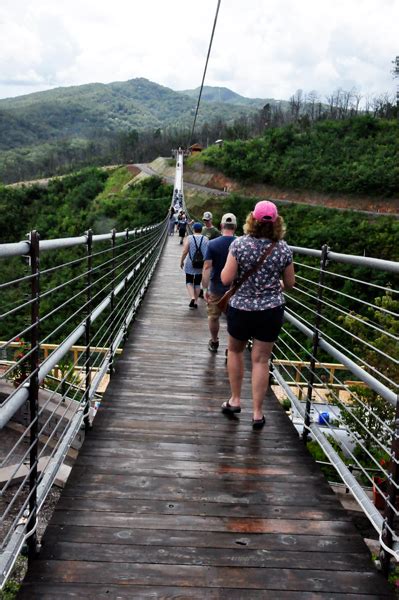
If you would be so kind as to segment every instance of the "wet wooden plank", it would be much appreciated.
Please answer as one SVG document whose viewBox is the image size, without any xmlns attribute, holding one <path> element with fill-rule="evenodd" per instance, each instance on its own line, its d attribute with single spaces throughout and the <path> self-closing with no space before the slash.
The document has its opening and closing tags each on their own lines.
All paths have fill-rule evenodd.
<svg viewBox="0 0 399 600">
<path fill-rule="evenodd" d="M 129 440 L 106 438 L 90 438 L 80 452 L 80 465 L 88 457 L 99 463 L 103 457 L 119 457 L 130 458 L 134 464 L 136 459 L 142 459 L 150 457 L 163 459 L 167 456 L 174 460 L 182 460 L 195 462 L 200 461 L 229 461 L 239 465 L 253 459 L 255 465 L 284 464 L 292 464 L 292 455 L 299 456 L 295 447 L 276 448 L 275 442 L 263 446 L 265 452 L 259 453 L 258 445 L 252 448 L 245 441 L 239 449 L 239 443 L 232 445 L 215 445 L 207 444 L 206 448 L 201 444 L 165 441 L 163 436 L 160 441 L 159 436 L 148 436 L 142 437 L 135 437 L 133 446 Z M 306 465 L 312 472 L 312 468 L 319 470 L 312 457 L 303 448 L 300 465 Z"/>
<path fill-rule="evenodd" d="M 369 567 L 369 561 L 367 556 L 356 553 L 316 552 L 300 552 L 296 551 L 280 552 L 273 550 L 258 549 L 254 550 L 239 546 L 227 549 L 188 547 L 176 547 L 129 545 L 118 545 L 98 544 L 94 539 L 91 543 L 85 542 L 69 542 L 58 539 L 53 541 L 51 547 L 45 544 L 41 556 L 42 560 L 69 560 L 74 556 L 79 556 L 79 561 L 90 561 L 119 563 L 124 562 L 158 564 L 177 564 L 222 567 L 252 567 L 268 569 L 289 568 L 294 564 L 296 569 L 316 569 L 338 571 L 347 571 L 348 560 L 357 571 L 367 571 Z"/>
<path fill-rule="evenodd" d="M 143 515 L 133 515 L 129 513 L 89 512 L 68 510 L 70 511 L 57 511 L 51 522 L 58 525 L 76 525 L 84 527 L 100 526 L 107 527 L 127 527 L 133 529 L 158 530 L 165 529 L 191 531 L 228 532 L 243 534 L 276 533 L 290 535 L 322 535 L 347 536 L 348 523 L 344 521 L 300 520 L 296 519 L 294 513 L 291 519 L 272 519 L 256 518 L 252 516 L 246 517 L 222 517 L 186 515 L 155 514 Z"/>
<path fill-rule="evenodd" d="M 154 530 L 133 529 L 125 527 L 116 528 L 108 527 L 85 527 L 69 525 L 56 525 L 52 523 L 47 529 L 44 544 L 50 546 L 59 539 L 72 542 L 83 543 L 96 541 L 100 544 L 116 545 L 121 544 L 130 544 L 143 546 L 150 545 L 160 546 L 166 548 L 173 546 L 177 547 L 218 548 L 242 548 L 266 550 L 281 552 L 297 551 L 306 553 L 314 551 L 320 553 L 328 552 L 347 553 L 364 553 L 364 543 L 358 534 L 352 530 L 345 536 L 338 536 L 328 535 L 324 536 L 285 534 L 261 534 L 251 535 L 220 532 L 213 532 L 211 537 L 208 532 L 199 531 Z"/>
<path fill-rule="evenodd" d="M 229 395 L 224 350 L 226 343 L 225 324 L 221 325 L 221 351 L 214 356 L 207 351 L 208 334 L 205 305 L 201 302 L 198 311 L 188 311 L 183 277 L 177 267 L 181 250 L 172 237 L 165 252 L 103 402 L 44 537 L 41 555 L 33 562 L 18 597 L 23 599 L 78 598 L 138 598 L 247 600 L 328 600 L 392 598 L 391 589 L 375 570 L 365 544 L 309 454 L 272 393 L 267 396 L 265 407 L 267 426 L 260 432 L 251 431 L 250 379 L 247 374 L 243 387 L 243 409 L 238 418 L 228 419 L 221 414 L 220 405 Z"/>
<path fill-rule="evenodd" d="M 248 467 L 243 463 L 236 463 L 232 464 L 226 462 L 218 464 L 203 461 L 187 461 L 175 459 L 136 459 L 116 457 L 105 457 L 100 461 L 94 457 L 82 457 L 79 463 L 83 478 L 88 473 L 107 473 L 111 470 L 116 475 L 138 475 L 167 476 L 170 470 L 181 478 L 206 478 L 213 476 L 226 480 L 239 478 L 252 479 L 259 481 L 290 481 L 294 486 L 296 482 L 302 482 L 306 474 L 309 481 L 321 481 L 321 474 L 316 468 L 312 474 L 311 466 L 299 465 L 293 475 L 291 467 L 288 463 L 284 465 L 268 465 Z"/>
<path fill-rule="evenodd" d="M 166 586 L 216 588 L 232 588 L 247 590 L 271 590 L 325 592 L 335 592 L 357 594 L 366 594 L 378 589 L 381 598 L 391 595 L 391 591 L 381 585 L 381 578 L 377 573 L 371 572 L 317 570 L 313 569 L 275 569 L 203 566 L 150 564 L 120 562 L 122 563 L 64 560 L 36 560 L 36 569 L 42 577 L 54 583 L 68 583 L 116 585 L 147 585 Z M 38 577 L 32 569 L 27 580 L 33 581 Z"/>
<path fill-rule="evenodd" d="M 221 502 L 255 504 L 259 503 L 298 506 L 317 506 L 330 497 L 335 505 L 336 500 L 332 492 L 327 488 L 321 485 L 315 489 L 304 482 L 298 483 L 295 490 L 289 481 L 277 483 L 262 483 L 254 480 L 246 481 L 244 486 L 231 481 L 225 481 L 222 486 L 215 480 L 207 480 L 206 484 L 195 479 L 166 477 L 129 476 L 106 474 L 88 474 L 81 480 L 76 470 L 71 477 L 71 485 L 67 485 L 63 493 L 65 497 L 85 494 L 88 500 L 101 496 L 110 500 L 115 497 L 122 498 L 161 499 L 175 500 L 188 499 L 198 502 Z"/>
<path fill-rule="evenodd" d="M 278 591 L 278 597 L 275 590 L 255 590 L 216 588 L 197 588 L 192 586 L 189 588 L 172 586 L 136 586 L 124 584 L 120 586 L 89 584 L 83 585 L 58 583 L 54 584 L 38 584 L 26 584 L 17 597 L 21 600 L 32 600 L 36 597 L 41 600 L 68 599 L 88 598 L 98 600 L 108 600 L 116 598 L 120 600 L 130 600 L 134 599 L 147 600 L 155 598 L 159 600 L 203 600 L 256 600 L 382 600 L 380 595 L 359 594 L 328 592 Z"/>
<path fill-rule="evenodd" d="M 65 511 L 69 510 L 82 511 L 145 514 L 156 514 L 160 515 L 167 514 L 182 515 L 215 516 L 223 517 L 227 516 L 248 517 L 249 507 L 247 503 L 228 504 L 223 502 L 211 503 L 183 501 L 170 502 L 166 501 L 158 501 L 150 499 L 146 501 L 120 498 L 114 498 L 111 504 L 107 498 L 98 497 L 91 499 L 88 505 L 81 501 L 84 496 L 76 496 L 70 497 L 62 496 L 56 507 L 56 511 Z M 350 521 L 350 517 L 342 506 L 335 504 L 324 504 L 318 507 L 296 506 L 290 518 L 301 519 L 312 519 Z M 251 517 L 266 518 L 289 518 L 291 509 L 286 506 L 255 504 L 251 503 L 250 510 Z"/>
</svg>

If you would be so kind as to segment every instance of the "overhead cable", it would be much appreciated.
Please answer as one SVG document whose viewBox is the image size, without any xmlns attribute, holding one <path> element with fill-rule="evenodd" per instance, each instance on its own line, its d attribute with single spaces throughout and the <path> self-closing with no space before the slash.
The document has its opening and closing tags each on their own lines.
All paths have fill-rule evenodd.
<svg viewBox="0 0 399 600">
<path fill-rule="evenodd" d="M 216 12 L 212 31 L 209 46 L 203 75 L 199 93 L 194 119 L 192 128 L 188 144 L 188 147 L 190 147 L 193 137 L 195 126 L 202 94 L 208 63 L 212 46 L 213 39 L 217 21 L 221 0 L 218 0 Z"/>
</svg>

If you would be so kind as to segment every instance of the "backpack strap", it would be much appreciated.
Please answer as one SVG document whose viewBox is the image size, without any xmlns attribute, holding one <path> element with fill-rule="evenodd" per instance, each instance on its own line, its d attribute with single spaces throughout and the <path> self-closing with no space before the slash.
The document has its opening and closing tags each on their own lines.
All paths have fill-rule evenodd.
<svg viewBox="0 0 399 600">
<path fill-rule="evenodd" d="M 193 233 L 192 238 L 194 242 L 196 251 L 198 250 L 198 247 L 196 241 L 195 235 Z M 192 263 L 192 257 L 189 251 L 189 256 Z M 190 245 L 189 248 L 190 250 Z M 202 240 L 201 241 L 202 243 Z"/>
</svg>

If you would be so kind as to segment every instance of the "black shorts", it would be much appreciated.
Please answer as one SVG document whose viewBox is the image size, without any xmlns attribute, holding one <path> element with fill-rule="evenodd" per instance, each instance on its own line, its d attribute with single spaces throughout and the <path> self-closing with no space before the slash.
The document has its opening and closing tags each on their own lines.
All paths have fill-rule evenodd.
<svg viewBox="0 0 399 600">
<path fill-rule="evenodd" d="M 283 323 L 284 313 L 284 304 L 277 307 L 261 311 L 247 311 L 234 308 L 229 305 L 227 313 L 227 325 L 228 333 L 234 338 L 241 341 L 246 341 L 250 338 L 265 342 L 272 342 L 276 341 L 280 332 Z"/>
<path fill-rule="evenodd" d="M 195 286 L 200 286 L 202 278 L 202 273 L 193 275 L 194 274 L 190 274 L 186 273 L 186 284 L 192 284 Z"/>
</svg>

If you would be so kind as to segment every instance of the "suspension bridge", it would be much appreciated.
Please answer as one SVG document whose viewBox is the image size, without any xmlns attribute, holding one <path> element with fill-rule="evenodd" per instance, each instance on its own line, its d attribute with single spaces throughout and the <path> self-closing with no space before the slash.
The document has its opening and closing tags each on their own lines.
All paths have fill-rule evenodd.
<svg viewBox="0 0 399 600">
<path fill-rule="evenodd" d="M 225 332 L 218 355 L 209 354 L 205 303 L 196 311 L 188 311 L 184 280 L 178 268 L 181 250 L 176 237 L 168 237 L 168 218 L 161 223 L 129 231 L 43 241 L 32 231 L 28 241 L 0 245 L 0 259 L 17 263 L 29 257 L 29 271 L 13 280 L 0 282 L 3 295 L 16 290 L 1 317 L 11 333 L 1 345 L 4 360 L 3 381 L 13 379 L 14 387 L 2 395 L 0 426 L 5 432 L 17 418 L 25 424 L 1 458 L 0 469 L 8 468 L 8 477 L 2 482 L 0 581 L 4 585 L 21 550 L 27 544 L 30 567 L 17 598 L 264 598 L 293 599 L 336 598 L 373 599 L 394 597 L 390 587 L 372 562 L 368 548 L 303 443 L 309 437 L 317 441 L 378 534 L 382 572 L 387 575 L 392 557 L 396 560 L 397 421 L 381 423 L 386 435 L 378 443 L 391 460 L 385 467 L 374 461 L 387 486 L 376 483 L 383 499 L 383 510 L 377 510 L 353 468 L 371 485 L 374 477 L 354 454 L 348 438 L 341 442 L 351 463 L 350 468 L 332 442 L 342 432 L 337 425 L 319 418 L 321 394 L 327 390 L 337 406 L 347 409 L 355 396 L 353 381 L 377 394 L 397 413 L 397 384 L 394 380 L 395 355 L 374 341 L 376 337 L 396 341 L 382 319 L 361 323 L 370 330 L 367 338 L 351 332 L 341 318 L 377 308 L 385 318 L 398 317 L 387 303 L 370 303 L 362 291 L 371 285 L 377 297 L 397 295 L 391 283 L 399 271 L 398 263 L 334 253 L 329 249 L 293 248 L 298 282 L 295 290 L 287 296 L 287 316 L 283 334 L 274 351 L 273 383 L 265 401 L 266 427 L 257 433 L 251 427 L 249 352 L 243 397 L 248 399 L 239 418 L 229 419 L 220 413 L 220 404 L 230 396 L 225 361 Z M 39 548 L 36 528 L 49 491 L 77 436 L 85 439 Z M 303 423 L 301 437 L 274 394 L 279 386 Z M 177 156 L 175 188 L 183 197 L 183 156 Z M 19 357 L 5 356 L 21 337 L 29 340 Z M 52 276 L 68 268 L 73 275 L 54 286 Z M 69 292 L 69 301 L 57 304 L 59 288 Z M 99 387 L 108 374 L 111 378 L 105 393 L 99 397 Z M 54 304 L 43 314 L 41 302 L 55 296 Z M 335 362 L 326 366 L 319 358 L 321 352 Z M 365 406 L 366 414 L 377 418 L 372 405 Z M 49 316 L 56 317 L 54 328 L 46 327 Z M 72 363 L 61 366 L 73 348 Z M 26 317 L 23 328 L 18 327 L 20 313 Z M 345 405 L 339 391 L 346 392 Z"/>
</svg>

